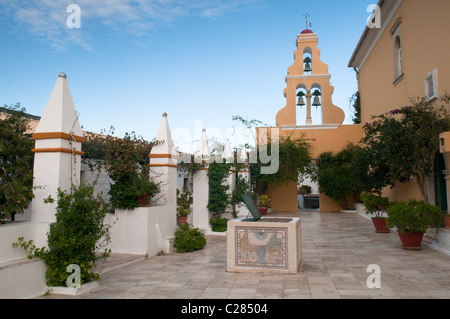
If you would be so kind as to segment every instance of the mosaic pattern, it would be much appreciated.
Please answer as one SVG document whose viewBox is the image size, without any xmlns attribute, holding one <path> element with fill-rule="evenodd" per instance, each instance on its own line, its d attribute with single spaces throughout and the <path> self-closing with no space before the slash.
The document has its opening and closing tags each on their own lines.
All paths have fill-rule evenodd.
<svg viewBox="0 0 450 319">
<path fill-rule="evenodd" d="M 288 269 L 287 242 L 288 232 L 287 228 L 250 227 L 236 227 L 236 261 L 235 263 L 237 267 L 273 269 Z"/>
</svg>

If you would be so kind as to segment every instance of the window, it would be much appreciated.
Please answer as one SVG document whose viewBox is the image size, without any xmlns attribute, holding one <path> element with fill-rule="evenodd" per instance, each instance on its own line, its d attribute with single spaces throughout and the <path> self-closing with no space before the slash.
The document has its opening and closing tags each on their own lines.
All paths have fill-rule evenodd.
<svg viewBox="0 0 450 319">
<path fill-rule="evenodd" d="M 401 18 L 398 18 L 391 29 L 390 32 L 393 37 L 393 49 L 394 75 L 394 85 L 398 83 L 404 76 L 403 45 L 401 35 Z"/>
<path fill-rule="evenodd" d="M 426 76 L 425 79 L 424 83 L 425 87 L 425 95 L 427 100 L 430 100 L 438 97 L 438 73 L 436 69 L 435 70 Z"/>
<path fill-rule="evenodd" d="M 396 79 L 402 75 L 403 73 L 403 68 L 402 51 L 402 47 L 401 40 L 399 36 L 397 36 L 395 40 L 394 62 L 395 66 L 395 77 Z"/>
</svg>

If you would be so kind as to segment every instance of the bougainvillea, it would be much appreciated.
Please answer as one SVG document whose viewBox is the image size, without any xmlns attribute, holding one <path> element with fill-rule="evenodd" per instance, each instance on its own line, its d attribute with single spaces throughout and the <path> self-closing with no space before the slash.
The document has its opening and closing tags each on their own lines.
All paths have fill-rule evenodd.
<svg viewBox="0 0 450 319">
<path fill-rule="evenodd" d="M 367 146 L 372 173 L 384 177 L 386 185 L 394 187 L 396 183 L 409 181 L 411 177 L 417 182 L 423 201 L 428 202 L 425 177 L 432 173 L 434 155 L 439 149 L 439 134 L 450 129 L 450 121 L 446 107 L 450 100 L 450 96 L 447 94 L 437 100 L 415 99 L 411 100 L 412 105 L 392 110 L 383 114 L 372 117 L 372 122 L 364 124 L 365 137 L 361 140 Z"/>
</svg>

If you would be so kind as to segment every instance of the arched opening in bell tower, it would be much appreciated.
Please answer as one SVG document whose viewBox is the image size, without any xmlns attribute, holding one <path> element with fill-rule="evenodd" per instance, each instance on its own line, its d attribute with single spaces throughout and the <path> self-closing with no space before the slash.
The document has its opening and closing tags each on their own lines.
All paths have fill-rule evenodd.
<svg viewBox="0 0 450 319">
<path fill-rule="evenodd" d="M 307 91 L 308 93 L 306 86 L 303 84 L 299 84 L 296 90 L 296 125 L 304 125 L 306 120 L 307 112 Z"/>
<path fill-rule="evenodd" d="M 310 47 L 306 47 L 303 51 L 303 74 L 306 75 L 312 75 L 313 66 L 312 55 L 312 50 Z"/>
<path fill-rule="evenodd" d="M 323 124 L 322 111 L 322 87 L 319 83 L 314 83 L 311 87 L 310 91 L 311 97 L 311 111 L 312 123 L 315 125 L 319 125 Z"/>
</svg>

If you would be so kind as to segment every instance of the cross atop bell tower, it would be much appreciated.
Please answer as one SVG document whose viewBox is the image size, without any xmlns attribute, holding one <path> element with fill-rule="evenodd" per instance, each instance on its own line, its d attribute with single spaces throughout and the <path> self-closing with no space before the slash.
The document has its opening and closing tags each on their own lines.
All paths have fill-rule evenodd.
<svg viewBox="0 0 450 319">
<path fill-rule="evenodd" d="M 307 13 L 309 12 L 306 12 L 305 15 L 302 16 L 305 17 L 306 21 L 306 29 L 308 29 L 312 27 L 312 25 L 308 19 L 308 18 L 312 16 Z"/>
</svg>

